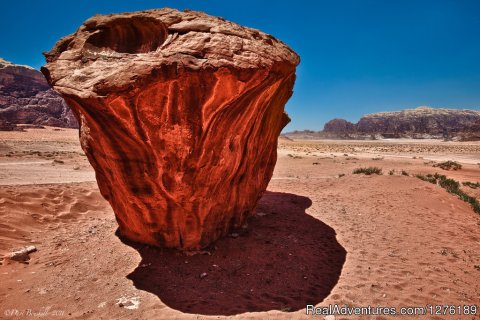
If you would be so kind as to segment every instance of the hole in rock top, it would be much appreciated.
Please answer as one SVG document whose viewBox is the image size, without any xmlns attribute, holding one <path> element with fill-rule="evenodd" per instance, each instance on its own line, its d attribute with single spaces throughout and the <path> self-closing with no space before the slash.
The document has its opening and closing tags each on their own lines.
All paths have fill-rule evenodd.
<svg viewBox="0 0 480 320">
<path fill-rule="evenodd" d="M 98 27 L 87 40 L 86 43 L 94 47 L 91 49 L 100 51 L 107 50 L 112 50 L 116 52 L 133 54 L 146 53 L 157 50 L 158 47 L 161 46 L 168 36 L 168 32 L 164 24 L 159 20 L 152 18 L 147 18 L 133 17 L 128 19 L 124 18 L 113 21 L 106 25 Z"/>
</svg>

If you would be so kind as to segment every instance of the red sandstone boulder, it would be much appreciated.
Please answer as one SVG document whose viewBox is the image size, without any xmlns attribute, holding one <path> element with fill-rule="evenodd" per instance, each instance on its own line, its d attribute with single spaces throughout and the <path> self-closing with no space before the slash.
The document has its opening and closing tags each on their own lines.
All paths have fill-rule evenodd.
<svg viewBox="0 0 480 320">
<path fill-rule="evenodd" d="M 284 112 L 284 105 L 291 95 L 299 57 L 287 46 L 270 35 L 198 12 L 164 9 L 94 17 L 86 21 L 75 33 L 60 40 L 52 50 L 46 54 L 47 65 L 41 69 L 51 86 L 64 97 L 80 122 L 80 142 L 95 170 L 100 191 L 113 207 L 122 234 L 132 240 L 154 245 L 186 249 L 198 249 L 208 245 L 231 230 L 240 227 L 252 213 L 258 200 L 266 189 L 275 165 L 277 140 L 281 130 L 290 120 Z"/>
</svg>

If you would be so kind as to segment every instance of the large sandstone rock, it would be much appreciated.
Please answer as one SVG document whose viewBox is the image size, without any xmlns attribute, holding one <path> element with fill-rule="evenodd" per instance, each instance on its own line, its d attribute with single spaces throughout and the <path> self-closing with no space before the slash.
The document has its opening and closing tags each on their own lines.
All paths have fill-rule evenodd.
<svg viewBox="0 0 480 320">
<path fill-rule="evenodd" d="M 284 44 L 270 35 L 198 12 L 163 9 L 114 15 L 96 16 L 86 21 L 75 33 L 60 40 L 46 56 L 48 63 L 42 70 L 52 87 L 63 96 L 80 121 L 80 141 L 95 171 L 100 190 L 113 207 L 122 234 L 133 240 L 154 245 L 188 249 L 197 249 L 208 245 L 231 230 L 240 227 L 252 212 L 270 180 L 276 160 L 277 136 L 290 119 L 284 112 L 284 105 L 291 95 L 299 57 Z"/>
<path fill-rule="evenodd" d="M 11 63 L 0 58 L 0 119 L 4 124 L 8 123 L 15 128 L 15 124 L 24 124 L 45 125 L 63 127 L 70 127 L 77 128 L 78 124 L 72 112 L 67 106 L 62 98 L 50 88 L 42 73 L 30 67 Z M 0 130 L 9 130 L 7 126 L 0 126 Z"/>
</svg>

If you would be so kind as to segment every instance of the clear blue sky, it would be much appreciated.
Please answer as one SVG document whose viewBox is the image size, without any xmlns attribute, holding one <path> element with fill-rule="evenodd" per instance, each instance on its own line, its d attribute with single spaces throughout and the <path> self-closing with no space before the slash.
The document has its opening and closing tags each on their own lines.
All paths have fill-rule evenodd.
<svg viewBox="0 0 480 320">
<path fill-rule="evenodd" d="M 286 130 L 321 129 L 327 120 L 338 117 L 356 122 L 364 113 L 411 108 L 421 105 L 437 107 L 480 109 L 480 1 L 456 0 L 417 0 L 379 1 L 359 0 L 316 1 L 312 0 L 269 1 L 255 0 L 230 1 L 222 0 L 167 1 L 153 0 L 31 0 L 17 1 L 3 0 L 1 5 L 0 34 L 0 56 L 15 63 L 26 64 L 38 68 L 45 62 L 40 52 L 49 50 L 60 37 L 72 33 L 89 17 L 97 13 L 112 13 L 166 7 L 200 10 L 271 34 L 290 45 L 301 57 L 302 61 L 298 69 L 294 95 L 286 107 L 293 121 Z"/>
</svg>

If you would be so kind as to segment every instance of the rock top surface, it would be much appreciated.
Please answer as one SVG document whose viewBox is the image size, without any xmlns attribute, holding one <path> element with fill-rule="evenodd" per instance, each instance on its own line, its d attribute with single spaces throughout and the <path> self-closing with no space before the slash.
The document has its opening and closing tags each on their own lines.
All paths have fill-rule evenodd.
<svg viewBox="0 0 480 320">
<path fill-rule="evenodd" d="M 84 22 L 77 32 L 65 37 L 49 52 L 45 53 L 48 62 L 55 62 L 55 67 L 49 64 L 43 71 L 58 92 L 86 97 L 104 95 L 106 90 L 123 90 L 142 79 L 147 79 L 164 67 L 173 66 L 178 70 L 189 69 L 193 70 L 227 68 L 241 69 L 281 67 L 283 64 L 294 68 L 299 62 L 299 56 L 283 43 L 272 36 L 258 30 L 244 27 L 217 17 L 210 16 L 202 12 L 190 11 L 183 12 L 166 8 L 138 12 L 108 15 L 97 15 Z"/>
</svg>

